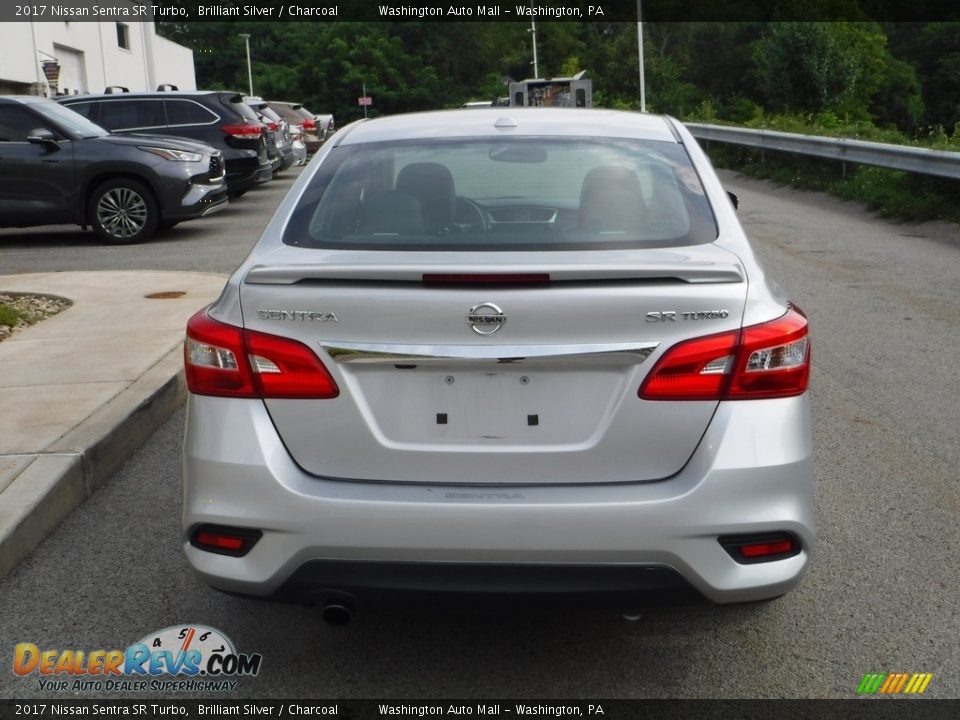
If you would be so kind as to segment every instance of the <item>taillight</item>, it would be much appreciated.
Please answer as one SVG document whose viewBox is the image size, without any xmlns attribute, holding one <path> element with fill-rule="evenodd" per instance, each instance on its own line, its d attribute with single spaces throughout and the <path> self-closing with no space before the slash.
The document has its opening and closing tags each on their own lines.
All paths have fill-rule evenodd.
<svg viewBox="0 0 960 720">
<path fill-rule="evenodd" d="M 785 315 L 771 322 L 744 328 L 741 341 L 740 357 L 728 393 L 728 399 L 740 399 L 786 397 L 802 394 L 808 388 L 810 365 L 810 345 L 807 320 L 801 312 L 792 306 Z"/>
<path fill-rule="evenodd" d="M 268 334 L 244 330 L 247 352 L 255 382 L 259 387 L 261 396 L 265 398 L 304 398 L 323 399 L 336 398 L 339 393 L 338 387 L 314 352 L 300 342 Z"/>
<path fill-rule="evenodd" d="M 242 329 L 215 321 L 208 317 L 205 310 L 201 310 L 190 318 L 187 327 L 187 335 L 184 348 L 186 381 L 191 392 L 205 395 L 252 398 L 257 396 L 250 367 L 245 354 Z"/>
<path fill-rule="evenodd" d="M 259 137 L 263 131 L 263 126 L 258 124 L 237 123 L 221 126 L 221 130 L 227 134 L 239 139 L 254 139 Z"/>
<path fill-rule="evenodd" d="M 301 126 L 302 126 L 303 130 L 308 131 L 312 131 L 316 129 L 316 122 L 312 119 L 304 119 Z"/>
<path fill-rule="evenodd" d="M 733 331 L 692 339 L 679 343 L 664 354 L 639 389 L 639 397 L 648 400 L 725 400 L 788 397 L 802 394 L 808 387 L 810 362 L 810 347 L 806 317 L 792 305 L 786 314 L 775 320 Z"/>
<path fill-rule="evenodd" d="M 278 124 L 275 122 L 270 122 L 266 123 L 267 128 L 271 131 L 274 132 L 278 131 Z"/>
<path fill-rule="evenodd" d="M 339 394 L 337 385 L 317 356 L 305 344 L 290 339 L 244 329 L 218 322 L 207 315 L 206 310 L 201 310 L 188 320 L 187 335 L 184 349 L 186 378 L 189 390 L 194 394 L 227 397 L 255 398 L 320 399 L 336 398 Z"/>
<path fill-rule="evenodd" d="M 685 341 L 667 351 L 650 373 L 638 392 L 641 398 L 651 400 L 710 400 L 719 399 L 728 383 L 729 370 L 732 365 L 739 333 L 734 331 Z"/>
</svg>

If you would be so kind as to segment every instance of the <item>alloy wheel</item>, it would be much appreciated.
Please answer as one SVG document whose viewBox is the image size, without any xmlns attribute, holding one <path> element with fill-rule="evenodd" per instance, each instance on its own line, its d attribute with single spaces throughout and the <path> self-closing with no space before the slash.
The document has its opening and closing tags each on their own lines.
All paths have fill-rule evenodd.
<svg viewBox="0 0 960 720">
<path fill-rule="evenodd" d="M 103 194 L 97 204 L 97 219 L 106 232 L 118 238 L 129 239 L 141 232 L 147 222 L 148 210 L 146 202 L 139 193 L 129 187 L 117 187 L 109 190 Z"/>
</svg>

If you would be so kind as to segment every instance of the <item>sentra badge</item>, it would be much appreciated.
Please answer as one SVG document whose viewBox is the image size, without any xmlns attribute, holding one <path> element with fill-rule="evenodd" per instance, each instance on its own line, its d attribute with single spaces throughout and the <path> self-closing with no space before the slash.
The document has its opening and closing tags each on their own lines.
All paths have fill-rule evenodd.
<svg viewBox="0 0 960 720">
<path fill-rule="evenodd" d="M 286 310 L 258 309 L 257 314 L 260 319 L 271 320 L 303 321 L 320 322 L 339 322 L 338 318 L 335 313 L 331 312 L 298 310 Z"/>
</svg>

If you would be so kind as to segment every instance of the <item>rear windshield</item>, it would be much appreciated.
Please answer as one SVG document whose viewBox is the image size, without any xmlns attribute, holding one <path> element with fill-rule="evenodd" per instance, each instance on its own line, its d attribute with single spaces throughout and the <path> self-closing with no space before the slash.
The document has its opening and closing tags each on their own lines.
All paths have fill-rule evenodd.
<svg viewBox="0 0 960 720">
<path fill-rule="evenodd" d="M 287 106 L 275 104 L 270 104 L 269 108 L 286 119 L 292 124 L 301 125 L 304 118 L 301 114 Z"/>
<path fill-rule="evenodd" d="M 255 111 L 250 106 L 245 103 L 238 94 L 233 96 L 221 96 L 222 100 L 231 107 L 248 121 L 254 123 L 259 123 L 260 121 Z"/>
<path fill-rule="evenodd" d="M 266 105 L 256 108 L 256 111 L 260 113 L 265 117 L 276 122 L 284 119 L 276 112 Z"/>
<path fill-rule="evenodd" d="M 324 248 L 415 250 L 564 250 L 683 246 L 712 242 L 717 236 L 716 224 L 698 176 L 682 146 L 672 142 L 613 139 L 528 138 L 508 140 L 411 141 L 340 146 L 332 151 L 306 189 L 282 238 L 289 245 Z"/>
</svg>

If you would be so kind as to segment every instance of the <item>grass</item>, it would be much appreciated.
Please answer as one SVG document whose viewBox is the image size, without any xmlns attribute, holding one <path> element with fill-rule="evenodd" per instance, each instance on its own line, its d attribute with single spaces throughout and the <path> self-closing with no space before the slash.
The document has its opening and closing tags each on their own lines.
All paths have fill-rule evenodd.
<svg viewBox="0 0 960 720">
<path fill-rule="evenodd" d="M 906 221 L 942 220 L 960 222 L 960 181 L 876 167 L 841 162 L 767 150 L 763 151 L 712 142 L 709 153 L 715 165 L 798 188 L 827 192 L 847 200 L 860 202 L 883 216 Z M 911 136 L 893 128 L 880 128 L 867 121 L 853 121 L 828 112 L 806 115 L 767 114 L 758 106 L 752 105 L 736 125 L 758 129 L 769 129 L 793 133 L 845 138 L 960 152 L 960 122 L 949 134 L 939 127 L 925 129 Z M 730 124 L 717 117 L 712 106 L 702 106 L 689 120 Z"/>
<path fill-rule="evenodd" d="M 921 175 L 883 168 L 847 163 L 846 174 L 840 162 L 800 156 L 793 154 L 733 147 L 711 142 L 710 155 L 716 166 L 736 170 L 748 175 L 803 189 L 824 191 L 847 200 L 860 202 L 885 217 L 910 221 L 943 220 L 960 223 L 960 181 Z"/>
<path fill-rule="evenodd" d="M 11 327 L 14 327 L 24 316 L 16 309 L 8 305 L 0 304 L 0 325 Z"/>
</svg>

